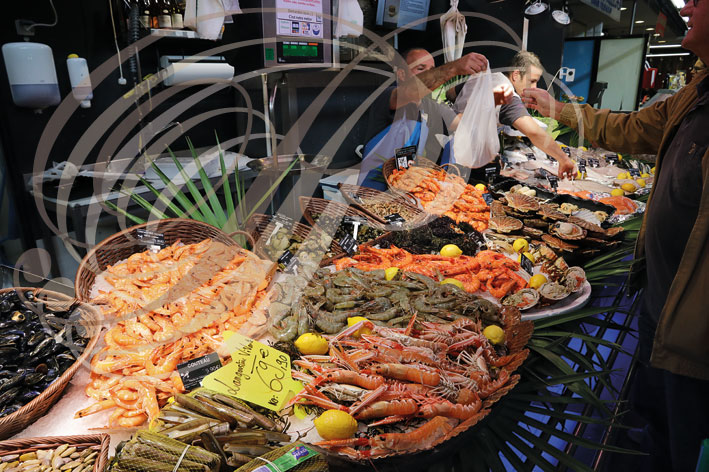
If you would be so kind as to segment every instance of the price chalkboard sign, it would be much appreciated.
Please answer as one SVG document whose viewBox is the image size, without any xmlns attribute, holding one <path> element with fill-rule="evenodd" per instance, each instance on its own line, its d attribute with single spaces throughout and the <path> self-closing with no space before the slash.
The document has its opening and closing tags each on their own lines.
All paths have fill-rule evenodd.
<svg viewBox="0 0 709 472">
<path fill-rule="evenodd" d="M 395 162 L 397 169 L 401 170 L 409 167 L 409 163 L 414 160 L 417 150 L 417 146 L 408 146 L 402 148 L 396 149 L 395 154 Z"/>
<path fill-rule="evenodd" d="M 558 188 L 558 177 L 554 175 L 550 174 L 549 173 L 546 177 L 551 187 L 554 191 Z"/>
<path fill-rule="evenodd" d="M 641 173 L 639 169 L 635 168 L 630 168 L 629 171 L 631 177 L 635 178 L 639 178 L 641 175 Z"/>
<path fill-rule="evenodd" d="M 405 219 L 398 213 L 394 213 L 384 217 L 384 220 L 390 224 L 396 225 L 399 226 L 403 225 L 405 223 Z"/>
<path fill-rule="evenodd" d="M 498 171 L 496 167 L 488 167 L 486 168 L 485 169 L 485 175 L 489 184 L 491 184 L 494 180 L 498 173 Z"/>
<path fill-rule="evenodd" d="M 201 381 L 208 375 L 222 367 L 221 361 L 217 353 L 214 352 L 177 365 L 177 370 L 184 386 L 185 390 L 189 391 L 200 386 Z"/>
<path fill-rule="evenodd" d="M 277 262 L 279 267 L 282 271 L 287 272 L 293 273 L 297 272 L 298 261 L 297 257 L 289 250 L 286 250 L 279 258 Z"/>
<path fill-rule="evenodd" d="M 489 207 L 494 200 L 494 199 L 490 193 L 483 193 L 482 196 L 482 197 Z"/>
<path fill-rule="evenodd" d="M 144 229 L 136 229 L 136 239 L 140 245 L 148 247 L 151 251 L 156 252 L 166 247 L 166 243 L 163 234 L 151 231 Z"/>
<path fill-rule="evenodd" d="M 521 266 L 529 275 L 533 275 L 533 264 L 531 260 L 523 254 L 521 254 L 520 257 L 520 262 Z"/>
<path fill-rule="evenodd" d="M 358 246 L 357 247 L 356 241 L 351 235 L 347 234 L 339 241 L 339 244 L 344 251 L 350 256 L 354 254 L 357 250 Z"/>
</svg>

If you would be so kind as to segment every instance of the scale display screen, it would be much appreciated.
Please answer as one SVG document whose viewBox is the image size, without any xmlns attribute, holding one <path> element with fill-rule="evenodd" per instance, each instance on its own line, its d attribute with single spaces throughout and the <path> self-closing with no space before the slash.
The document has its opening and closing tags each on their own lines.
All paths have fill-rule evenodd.
<svg viewBox="0 0 709 472">
<path fill-rule="evenodd" d="M 331 39 L 330 0 L 262 0 L 264 9 L 275 7 L 273 12 L 263 12 L 263 38 L 274 38 L 272 42 L 268 40 L 264 42 L 264 65 L 268 67 L 289 64 L 313 64 L 318 63 L 327 64 L 332 62 L 332 46 L 326 42 Z"/>
<path fill-rule="evenodd" d="M 288 63 L 292 62 L 296 63 L 311 62 L 322 62 L 323 58 L 322 49 L 322 43 L 314 42 L 288 41 L 282 41 L 277 44 L 278 52 L 278 62 L 283 63 Z"/>
</svg>

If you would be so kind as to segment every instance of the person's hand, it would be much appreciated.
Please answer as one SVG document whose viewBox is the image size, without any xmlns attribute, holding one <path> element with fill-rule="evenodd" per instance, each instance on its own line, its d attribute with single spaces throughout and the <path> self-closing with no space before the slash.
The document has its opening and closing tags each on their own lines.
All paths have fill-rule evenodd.
<svg viewBox="0 0 709 472">
<path fill-rule="evenodd" d="M 509 84 L 502 84 L 493 88 L 494 100 L 496 106 L 506 104 L 510 101 L 513 96 L 513 87 Z"/>
<path fill-rule="evenodd" d="M 522 95 L 522 99 L 526 107 L 536 110 L 544 116 L 548 117 L 552 117 L 556 102 L 552 96 L 545 90 L 537 88 L 525 88 Z"/>
<path fill-rule="evenodd" d="M 571 178 L 576 175 L 576 171 L 575 162 L 568 157 L 566 157 L 561 159 L 557 159 L 559 167 L 558 174 L 559 179 L 563 179 L 565 177 Z"/>
<path fill-rule="evenodd" d="M 455 75 L 470 75 L 481 72 L 487 69 L 488 62 L 485 56 L 475 53 L 469 53 L 454 62 L 456 73 Z"/>
</svg>

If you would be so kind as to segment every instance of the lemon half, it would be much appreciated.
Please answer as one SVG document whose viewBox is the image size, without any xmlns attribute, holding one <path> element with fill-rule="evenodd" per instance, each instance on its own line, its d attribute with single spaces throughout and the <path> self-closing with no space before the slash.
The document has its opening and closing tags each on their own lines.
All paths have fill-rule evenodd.
<svg viewBox="0 0 709 472">
<path fill-rule="evenodd" d="M 385 279 L 388 281 L 392 280 L 397 274 L 399 272 L 399 268 L 397 267 L 390 267 L 386 269 L 385 270 Z"/>
<path fill-rule="evenodd" d="M 611 196 L 624 196 L 625 194 L 624 190 L 620 188 L 615 188 L 610 192 L 611 194 Z"/>
<path fill-rule="evenodd" d="M 348 328 L 356 324 L 361 321 L 368 321 L 367 318 L 360 316 L 356 316 L 350 317 L 347 319 Z M 371 329 L 366 327 L 362 327 L 356 331 L 353 335 L 355 337 L 359 337 L 363 334 L 371 334 Z"/>
<path fill-rule="evenodd" d="M 519 238 L 514 241 L 513 246 L 513 250 L 518 253 L 523 252 L 527 252 L 529 248 L 529 244 L 528 244 L 527 240 L 526 240 L 522 238 Z"/>
<path fill-rule="evenodd" d="M 446 278 L 439 283 L 442 284 L 451 284 L 456 286 L 461 289 L 463 289 L 463 283 L 460 281 L 456 279 L 452 278 Z"/>
<path fill-rule="evenodd" d="M 322 355 L 327 353 L 329 349 L 328 341 L 317 333 L 303 333 L 294 343 L 297 349 L 304 355 Z"/>
<path fill-rule="evenodd" d="M 445 257 L 457 257 L 461 255 L 462 251 L 457 245 L 453 244 L 446 244 L 446 245 L 442 247 L 439 254 Z"/>
<path fill-rule="evenodd" d="M 530 278 L 529 283 L 530 288 L 537 289 L 547 282 L 547 279 L 545 275 L 541 274 L 536 274 Z"/>
<path fill-rule="evenodd" d="M 483 335 L 494 345 L 504 343 L 505 339 L 505 334 L 503 329 L 496 325 L 488 325 L 483 331 Z"/>
<path fill-rule="evenodd" d="M 319 435 L 325 440 L 346 439 L 353 437 L 357 429 L 357 422 L 354 417 L 343 411 L 337 410 L 327 410 L 313 421 Z"/>
</svg>

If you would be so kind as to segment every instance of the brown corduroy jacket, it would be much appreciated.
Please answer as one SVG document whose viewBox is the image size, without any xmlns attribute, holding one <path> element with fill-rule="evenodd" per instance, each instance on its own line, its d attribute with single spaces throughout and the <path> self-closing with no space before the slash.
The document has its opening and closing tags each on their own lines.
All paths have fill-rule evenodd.
<svg viewBox="0 0 709 472">
<path fill-rule="evenodd" d="M 709 380 L 709 251 L 706 247 L 709 236 L 709 149 L 702 158 L 703 185 L 698 215 L 661 314 L 655 337 L 651 361 L 652 365 L 680 375 Z M 559 121 L 578 129 L 580 119 L 583 125 L 583 134 L 585 138 L 615 152 L 657 154 L 656 177 L 662 170 L 662 160 L 683 119 L 698 101 L 696 86 L 709 72 L 705 71 L 697 75 L 692 82 L 664 101 L 634 113 L 612 113 L 608 110 L 597 110 L 587 105 L 576 107 L 572 105 L 564 106 Z M 644 219 L 635 248 L 635 259 L 653 256 L 644 254 L 644 241 L 646 220 Z M 647 204 L 652 205 L 652 190 Z"/>
</svg>

